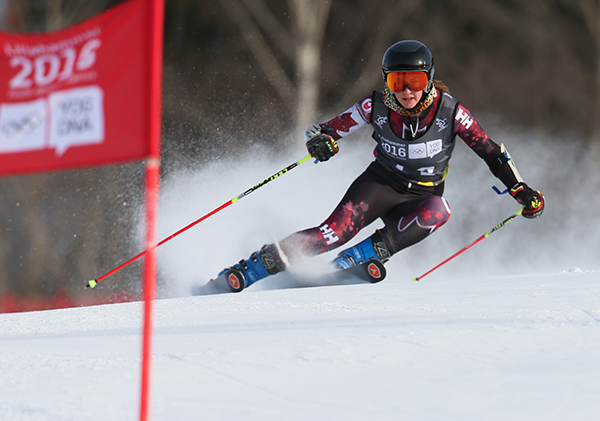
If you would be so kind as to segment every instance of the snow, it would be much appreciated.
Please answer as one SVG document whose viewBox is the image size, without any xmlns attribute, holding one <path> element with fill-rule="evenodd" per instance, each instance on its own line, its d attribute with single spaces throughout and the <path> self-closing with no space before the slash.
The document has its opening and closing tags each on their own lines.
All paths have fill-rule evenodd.
<svg viewBox="0 0 600 421">
<path fill-rule="evenodd" d="M 519 218 L 418 283 L 411 280 L 472 241 L 518 209 L 511 198 L 495 196 L 489 187 L 496 181 L 473 153 L 457 146 L 446 196 L 453 207 L 452 219 L 428 240 L 394 257 L 388 264 L 388 277 L 382 283 L 300 288 L 288 274 L 275 275 L 238 294 L 186 297 L 190 284 L 203 282 L 268 241 L 321 222 L 335 205 L 348 184 L 371 160 L 361 144 L 356 143 L 327 164 L 304 164 L 158 249 L 161 299 L 156 301 L 151 414 L 154 420 L 334 420 L 535 420 L 596 419 L 600 409 L 600 271 L 597 246 L 599 230 L 590 213 L 572 211 L 575 205 L 597 210 L 597 199 L 575 188 L 583 179 L 591 192 L 598 192 L 598 177 L 572 168 L 593 168 L 567 150 L 529 142 L 526 149 L 518 139 L 507 145 L 523 176 L 547 195 L 547 211 L 535 222 Z M 139 418 L 142 303 L 126 303 L 27 313 L 0 314 L 0 420 L 129 420 Z M 162 239 L 303 156 L 301 150 L 297 157 L 233 160 L 235 171 L 222 170 L 229 166 L 217 162 L 198 171 L 181 171 L 162 184 L 159 232 Z M 562 166 L 546 172 L 558 153 Z M 332 255 L 315 258 L 316 267 Z M 356 241 L 373 232 L 373 224 Z M 527 166 L 534 156 L 537 166 Z"/>
<path fill-rule="evenodd" d="M 485 420 L 533 420 L 595 419 L 600 409 L 600 272 L 577 271 L 533 276 L 439 278 L 414 282 L 393 276 L 378 284 L 372 284 L 244 292 L 239 294 L 157 300 L 155 308 L 156 330 L 153 364 L 153 419 L 264 420 L 346 419 Z M 83 308 L 0 315 L 1 369 L 0 420 L 130 420 L 138 417 L 142 303 L 127 303 Z"/>
</svg>

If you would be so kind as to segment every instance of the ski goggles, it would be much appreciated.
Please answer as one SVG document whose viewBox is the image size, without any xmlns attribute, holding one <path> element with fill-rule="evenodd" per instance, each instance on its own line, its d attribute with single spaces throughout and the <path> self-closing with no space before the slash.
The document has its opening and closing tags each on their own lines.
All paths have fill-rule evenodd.
<svg viewBox="0 0 600 421">
<path fill-rule="evenodd" d="M 390 90 L 394 92 L 401 92 L 407 85 L 413 91 L 420 91 L 425 89 L 428 83 L 428 78 L 426 72 L 417 71 L 415 72 L 396 72 L 388 73 L 386 77 L 386 82 Z"/>
</svg>

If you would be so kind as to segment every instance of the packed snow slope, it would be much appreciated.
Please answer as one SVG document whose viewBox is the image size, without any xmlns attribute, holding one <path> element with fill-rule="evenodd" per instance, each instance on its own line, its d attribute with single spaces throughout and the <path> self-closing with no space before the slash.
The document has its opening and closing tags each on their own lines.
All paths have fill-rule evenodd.
<svg viewBox="0 0 600 421">
<path fill-rule="evenodd" d="M 533 133 L 504 133 L 494 138 L 506 144 L 526 181 L 546 194 L 547 208 L 541 219 L 530 221 L 520 217 L 418 283 L 412 280 L 477 238 L 519 208 L 511 197 L 495 195 L 490 185 L 500 186 L 480 160 L 459 141 L 453 158 L 445 196 L 453 207 L 450 221 L 425 241 L 396 255 L 387 265 L 389 275 L 382 283 L 303 288 L 287 273 L 261 281 L 239 294 L 188 297 L 191 284 L 200 284 L 264 244 L 298 230 L 319 224 L 338 202 L 349 183 L 370 163 L 373 144 L 366 133 L 340 142 L 341 154 L 324 164 L 305 163 L 159 248 L 160 293 L 155 308 L 156 333 L 153 362 L 152 419 L 159 420 L 508 420 L 592 420 L 600 414 L 600 296 L 599 224 L 595 222 L 600 182 L 589 153 L 573 140 L 541 144 Z M 142 303 L 129 303 L 82 308 L 0 315 L 0 420 L 131 420 L 139 417 Z M 282 158 L 261 151 L 213 163 L 197 170 L 174 171 L 162 185 L 158 236 L 164 238 L 305 155 L 300 149 Z M 331 253 L 294 267 L 306 279 L 332 257 Z M 95 288 L 102 289 L 127 280 L 115 275 Z M 377 223 L 360 233 L 353 243 L 371 234 Z"/>
<path fill-rule="evenodd" d="M 249 290 L 236 294 L 158 300 L 156 304 L 156 333 L 153 363 L 152 419 L 159 420 L 505 420 L 597 420 L 600 406 L 600 272 L 573 272 L 497 277 L 439 277 L 417 283 L 393 274 L 382 283 L 278 290 Z M 131 420 L 139 418 L 141 302 L 71 309 L 0 315 L 0 420 Z"/>
</svg>

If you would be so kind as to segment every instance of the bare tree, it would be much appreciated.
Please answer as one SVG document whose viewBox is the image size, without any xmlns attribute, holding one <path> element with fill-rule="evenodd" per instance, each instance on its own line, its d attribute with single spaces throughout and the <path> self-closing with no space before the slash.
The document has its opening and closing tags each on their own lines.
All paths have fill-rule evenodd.
<svg viewBox="0 0 600 421">
<path fill-rule="evenodd" d="M 600 163 L 600 0 L 579 0 L 579 4 L 582 10 L 588 30 L 593 39 L 595 47 L 595 51 L 594 104 L 591 133 L 592 148 L 596 161 Z"/>
<path fill-rule="evenodd" d="M 221 0 L 222 6 L 238 27 L 242 36 L 258 63 L 291 115 L 295 115 L 295 123 L 299 131 L 315 120 L 319 107 L 322 66 L 322 49 L 332 4 L 332 0 L 287 0 L 288 12 L 276 15 L 272 10 L 273 5 L 265 0 Z M 397 27 L 420 7 L 422 0 L 404 0 L 392 2 L 388 6 L 377 10 L 375 33 L 372 49 L 376 51 L 384 51 Z M 380 77 L 381 54 L 370 54 L 365 57 L 366 63 L 361 66 L 362 70 L 350 84 L 341 102 L 345 104 L 348 100 L 362 94 L 373 86 Z M 291 61 L 293 71 L 286 71 Z M 369 8 L 368 2 L 363 2 L 363 8 Z"/>
<path fill-rule="evenodd" d="M 289 11 L 287 15 L 280 13 L 278 17 L 264 0 L 221 0 L 222 6 L 239 28 L 241 34 L 269 81 L 276 91 L 290 115 L 295 115 L 295 125 L 303 127 L 315 119 L 315 106 L 317 102 L 320 71 L 320 53 L 331 4 L 331 0 L 291 0 L 287 2 Z M 286 25 L 286 20 L 291 20 L 291 25 Z M 291 67 L 291 71 L 285 70 Z"/>
<path fill-rule="evenodd" d="M 394 1 L 389 7 L 384 7 L 379 10 L 376 16 L 375 25 L 372 29 L 373 39 L 370 48 L 371 53 L 361 58 L 365 63 L 362 67 L 361 71 L 356 73 L 354 82 L 348 84 L 348 88 L 335 107 L 340 108 L 347 105 L 350 101 L 358 99 L 360 95 L 363 95 L 375 86 L 382 80 L 381 71 L 381 67 L 383 52 L 394 42 L 399 41 L 397 28 L 402 26 L 402 22 L 409 20 L 422 4 L 422 0 L 402 0 Z"/>
<path fill-rule="evenodd" d="M 296 64 L 298 71 L 298 105 L 297 124 L 300 130 L 314 121 L 319 97 L 319 92 L 321 68 L 321 50 L 331 4 L 331 0 L 290 0 L 290 8 L 294 17 L 295 29 L 297 44 Z"/>
</svg>

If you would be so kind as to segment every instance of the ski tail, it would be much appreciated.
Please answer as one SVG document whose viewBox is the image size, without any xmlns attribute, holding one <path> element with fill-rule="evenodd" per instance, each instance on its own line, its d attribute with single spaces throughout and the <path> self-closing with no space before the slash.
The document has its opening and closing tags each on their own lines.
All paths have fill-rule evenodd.
<svg viewBox="0 0 600 421">
<path fill-rule="evenodd" d="M 367 281 L 371 283 L 376 283 L 380 282 L 384 280 L 387 274 L 384 264 L 380 261 L 375 259 L 370 259 L 370 260 L 350 268 L 341 270 L 339 274 L 341 277 L 350 276 L 356 276 Z"/>
<path fill-rule="evenodd" d="M 246 280 L 242 271 L 234 266 L 223 271 L 220 275 L 215 278 L 210 280 L 207 284 L 199 286 L 193 286 L 191 290 L 191 295 L 195 296 L 200 295 L 208 295 L 228 293 L 235 293 L 240 292 L 246 287 Z"/>
<path fill-rule="evenodd" d="M 383 281 L 387 274 L 384 264 L 380 261 L 376 259 L 370 259 L 366 261 L 344 269 L 336 269 L 333 271 L 310 278 L 310 283 L 315 286 L 322 285 L 341 285 L 366 282 L 371 283 L 377 283 Z"/>
</svg>

